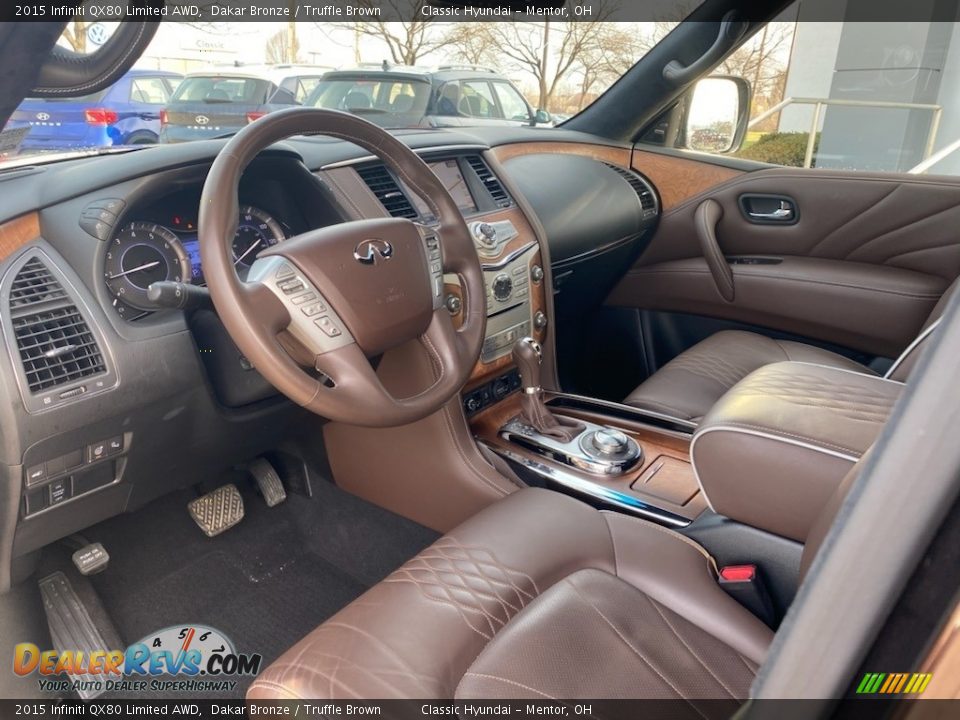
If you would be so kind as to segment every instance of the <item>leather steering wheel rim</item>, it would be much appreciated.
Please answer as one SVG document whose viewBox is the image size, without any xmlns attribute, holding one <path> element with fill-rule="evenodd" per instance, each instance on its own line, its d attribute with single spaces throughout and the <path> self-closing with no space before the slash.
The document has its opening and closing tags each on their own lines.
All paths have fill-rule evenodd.
<svg viewBox="0 0 960 720">
<path fill-rule="evenodd" d="M 204 184 L 198 222 L 200 252 L 206 281 L 216 310 L 236 345 L 270 383 L 292 400 L 324 418 L 373 428 L 411 423 L 437 411 L 463 387 L 479 356 L 486 324 L 484 279 L 471 235 L 454 200 L 428 166 L 402 142 L 379 127 L 359 117 L 334 110 L 295 108 L 274 112 L 244 128 L 228 141 L 216 158 Z M 318 133 L 350 142 L 375 155 L 430 207 L 439 223 L 431 228 L 398 217 L 351 221 L 302 233 L 260 253 L 245 282 L 237 275 L 231 248 L 238 222 L 240 177 L 258 152 L 286 137 Z M 397 399 L 383 387 L 367 358 L 417 338 L 432 360 L 435 382 L 415 395 Z M 457 274 L 464 296 L 463 324 L 457 330 L 442 303 L 443 273 Z M 301 301 L 306 294 L 318 296 L 323 315 L 304 319 Z M 319 376 L 305 369 L 308 361 Z"/>
</svg>

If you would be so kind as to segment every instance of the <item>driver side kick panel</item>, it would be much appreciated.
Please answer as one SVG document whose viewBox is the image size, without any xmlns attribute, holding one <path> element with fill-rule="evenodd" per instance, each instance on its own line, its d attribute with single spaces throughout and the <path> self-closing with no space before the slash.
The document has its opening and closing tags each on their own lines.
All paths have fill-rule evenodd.
<svg viewBox="0 0 960 720">
<path fill-rule="evenodd" d="M 803 336 L 875 355 L 895 357 L 908 345 L 953 279 L 960 273 L 960 183 L 951 178 L 776 168 L 743 173 L 679 203 L 664 214 L 652 242 L 607 298 L 607 305 L 692 314 L 737 321 Z M 795 214 L 785 222 L 759 222 L 748 217 L 751 197 L 788 198 Z M 703 254 L 702 236 L 711 231 L 732 272 L 732 288 L 722 292 Z M 719 203 L 720 215 L 699 213 L 701 224 L 707 216 L 716 227 L 697 228 L 698 208 L 707 201 Z M 648 153 L 635 153 L 633 165 L 643 172 Z"/>
</svg>

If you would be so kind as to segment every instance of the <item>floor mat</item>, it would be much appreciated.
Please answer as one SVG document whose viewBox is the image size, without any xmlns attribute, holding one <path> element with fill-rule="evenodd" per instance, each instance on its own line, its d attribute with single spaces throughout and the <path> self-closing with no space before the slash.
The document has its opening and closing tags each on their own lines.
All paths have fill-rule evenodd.
<svg viewBox="0 0 960 720">
<path fill-rule="evenodd" d="M 239 652 L 262 653 L 265 665 L 365 590 L 437 538 L 436 533 L 350 495 L 327 483 L 318 483 L 312 500 L 292 493 L 284 503 L 269 509 L 251 488 L 243 488 L 246 516 L 240 525 L 209 539 L 188 516 L 186 505 L 194 496 L 190 490 L 171 494 L 135 512 L 112 519 L 83 532 L 88 541 L 103 543 L 112 557 L 107 571 L 90 578 L 125 643 L 131 643 L 171 625 L 198 623 L 214 627 L 231 639 Z M 249 679 L 236 689 L 241 695 L 249 683 Z"/>
</svg>

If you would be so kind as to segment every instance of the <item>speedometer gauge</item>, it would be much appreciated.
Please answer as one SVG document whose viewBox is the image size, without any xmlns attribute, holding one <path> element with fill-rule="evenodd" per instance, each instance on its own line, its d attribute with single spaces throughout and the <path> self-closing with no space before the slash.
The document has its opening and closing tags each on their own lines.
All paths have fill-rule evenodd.
<svg viewBox="0 0 960 720">
<path fill-rule="evenodd" d="M 252 206 L 241 206 L 237 231 L 232 246 L 233 257 L 235 266 L 239 269 L 248 269 L 255 259 L 259 252 L 285 239 L 285 234 L 279 222 L 265 212 Z"/>
<path fill-rule="evenodd" d="M 190 277 L 190 262 L 177 236 L 170 230 L 162 226 L 147 222 L 132 222 L 123 228 L 111 242 L 107 252 L 104 273 L 107 286 L 119 303 L 143 310 L 155 309 L 147 299 L 147 289 L 151 283 L 159 281 L 183 282 Z"/>
</svg>

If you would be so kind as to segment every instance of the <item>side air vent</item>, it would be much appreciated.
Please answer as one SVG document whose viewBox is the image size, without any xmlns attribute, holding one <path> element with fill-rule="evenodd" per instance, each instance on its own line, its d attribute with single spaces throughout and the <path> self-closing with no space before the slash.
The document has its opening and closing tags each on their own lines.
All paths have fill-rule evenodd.
<svg viewBox="0 0 960 720">
<path fill-rule="evenodd" d="M 492 172 L 484 160 L 480 155 L 471 155 L 466 157 L 467 162 L 477 175 L 489 192 L 497 207 L 510 207 L 512 202 L 509 196 L 500 182 Z"/>
<path fill-rule="evenodd" d="M 418 213 L 401 189 L 391 173 L 382 164 L 358 169 L 357 171 L 361 178 L 370 189 L 391 216 L 410 219 L 418 218 Z"/>
<path fill-rule="evenodd" d="M 106 368 L 98 344 L 76 306 L 69 305 L 57 309 L 35 313 L 12 318 L 19 353 L 30 392 L 35 393 L 70 383 L 104 372 Z"/>
<path fill-rule="evenodd" d="M 12 268 L 2 279 L 3 306 L 0 313 L 6 345 L 15 365 L 19 359 L 18 383 L 22 399 L 28 412 L 38 412 L 81 397 L 110 389 L 116 385 L 117 377 L 102 346 L 103 341 L 96 328 L 91 323 L 87 308 L 82 299 L 44 252 L 37 250 Z"/>
<path fill-rule="evenodd" d="M 624 178 L 631 186 L 639 198 L 643 213 L 645 219 L 654 216 L 658 213 L 657 204 L 657 200 L 652 188 L 639 174 L 616 165 L 608 163 L 603 163 L 606 165 Z"/>
<path fill-rule="evenodd" d="M 67 297 L 66 293 L 39 258 L 33 257 L 24 266 L 15 277 L 10 292 L 10 305 L 13 309 L 31 304 L 61 300 Z"/>
</svg>

